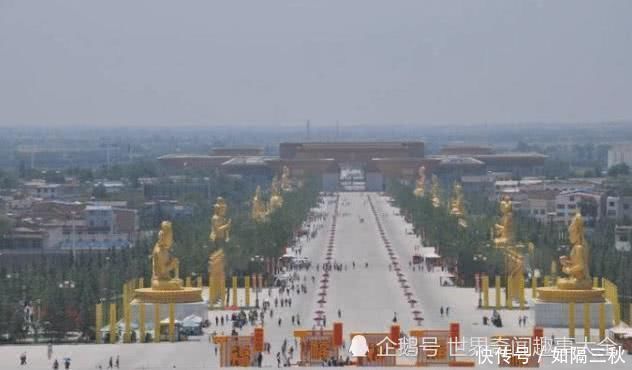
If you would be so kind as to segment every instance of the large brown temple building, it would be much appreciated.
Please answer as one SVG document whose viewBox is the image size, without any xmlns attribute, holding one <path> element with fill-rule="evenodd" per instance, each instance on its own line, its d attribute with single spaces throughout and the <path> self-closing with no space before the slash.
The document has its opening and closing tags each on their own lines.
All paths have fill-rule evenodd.
<svg viewBox="0 0 632 370">
<path fill-rule="evenodd" d="M 279 144 L 279 157 L 263 156 L 263 150 L 255 148 L 214 148 L 210 155 L 190 154 L 173 154 L 161 156 L 158 160 L 167 168 L 177 170 L 186 168 L 213 169 L 226 174 L 243 176 L 257 183 L 266 183 L 285 166 L 289 168 L 292 177 L 320 177 L 324 191 L 342 190 L 348 182 L 356 185 L 355 189 L 371 191 L 383 191 L 387 181 L 391 179 L 409 181 L 415 180 L 419 166 L 425 166 L 427 175 L 437 174 L 443 182 L 450 183 L 455 180 L 460 180 L 465 176 L 482 176 L 492 172 L 502 172 L 517 177 L 541 175 L 545 156 L 537 153 L 495 153 L 491 147 L 470 145 L 452 145 L 444 147 L 438 155 L 425 156 L 423 141 L 377 142 L 287 142 Z"/>
</svg>

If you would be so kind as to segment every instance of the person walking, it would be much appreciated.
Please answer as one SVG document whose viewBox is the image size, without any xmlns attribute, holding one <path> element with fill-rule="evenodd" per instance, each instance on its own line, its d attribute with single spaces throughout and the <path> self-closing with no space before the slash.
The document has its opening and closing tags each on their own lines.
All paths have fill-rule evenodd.
<svg viewBox="0 0 632 370">
<path fill-rule="evenodd" d="M 446 317 L 450 316 L 449 315 L 450 306 L 449 308 L 449 306 L 446 306 Z"/>
<path fill-rule="evenodd" d="M 27 357 L 26 352 L 22 352 L 20 355 L 19 360 L 20 358 L 20 365 L 27 365 Z"/>
<path fill-rule="evenodd" d="M 442 318 L 444 314 L 444 308 L 442 305 L 440 308 L 440 314 Z"/>
<path fill-rule="evenodd" d="M 109 358 L 108 369 L 113 369 L 113 358 L 111 355 Z"/>
<path fill-rule="evenodd" d="M 53 370 L 58 370 L 59 368 L 59 363 L 57 359 L 55 359 L 53 363 Z"/>
<path fill-rule="evenodd" d="M 120 362 L 119 355 L 116 356 L 115 365 L 118 370 L 119 368 Z"/>
</svg>

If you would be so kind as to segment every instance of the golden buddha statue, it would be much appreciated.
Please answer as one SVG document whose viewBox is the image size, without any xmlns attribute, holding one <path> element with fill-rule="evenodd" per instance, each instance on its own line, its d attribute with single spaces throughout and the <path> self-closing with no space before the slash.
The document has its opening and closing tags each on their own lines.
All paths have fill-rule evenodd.
<svg viewBox="0 0 632 370">
<path fill-rule="evenodd" d="M 513 217 L 512 202 L 510 196 L 504 195 L 500 203 L 501 220 L 500 224 L 494 224 L 494 230 L 495 234 L 494 243 L 497 247 L 504 247 L 512 243 L 514 238 L 513 233 Z"/>
<path fill-rule="evenodd" d="M 272 181 L 271 186 L 271 193 L 269 201 L 269 208 L 270 212 L 282 207 L 283 203 L 283 199 L 280 193 L 279 184 L 279 182 L 276 176 L 275 176 Z"/>
<path fill-rule="evenodd" d="M 560 289 L 591 289 L 593 284 L 589 272 L 588 249 L 584 235 L 583 218 L 578 211 L 568 229 L 569 235 L 569 240 L 572 246 L 569 256 L 561 256 L 559 260 L 561 267 L 561 271 L 569 277 L 567 278 L 558 278 L 556 286 Z"/>
<path fill-rule="evenodd" d="M 508 298 L 514 300 L 520 300 L 520 282 L 524 275 L 524 256 L 516 250 L 512 248 L 508 248 L 505 253 L 506 265 L 508 279 L 506 280 L 512 284 L 508 288 Z"/>
<path fill-rule="evenodd" d="M 450 214 L 457 216 L 464 216 L 463 194 L 462 187 L 460 183 L 455 181 L 453 187 L 453 196 L 451 201 L 451 205 Z"/>
<path fill-rule="evenodd" d="M 170 251 L 173 243 L 172 223 L 164 220 L 161 224 L 161 228 L 158 234 L 158 240 L 155 245 L 152 252 L 152 289 L 164 290 L 182 289 L 182 281 L 179 277 L 179 261 L 177 257 L 172 256 Z M 174 276 L 170 276 L 173 270 Z"/>
<path fill-rule="evenodd" d="M 267 211 L 266 206 L 261 197 L 261 190 L 259 185 L 256 188 L 255 194 L 252 200 L 251 218 L 257 222 L 261 222 L 264 221 L 267 215 Z"/>
<path fill-rule="evenodd" d="M 179 276 L 179 259 L 173 256 L 171 253 L 173 242 L 173 234 L 171 221 L 163 221 L 158 236 L 158 240 L 155 245 L 152 252 L 152 272 L 151 287 L 135 289 L 135 300 L 144 303 L 193 303 L 202 301 L 201 288 L 193 287 L 183 287 L 183 283 Z"/>
<path fill-rule="evenodd" d="M 538 298 L 543 301 L 556 302 L 574 302 L 578 303 L 597 302 L 604 302 L 604 288 L 594 288 L 589 271 L 589 250 L 584 235 L 584 228 L 583 219 L 579 211 L 577 212 L 572 221 L 568 229 L 569 235 L 569 240 L 572 246 L 569 256 L 560 256 L 561 272 L 567 275 L 568 277 L 557 279 L 555 287 L 548 287 L 538 288 Z"/>
<path fill-rule="evenodd" d="M 415 197 L 420 198 L 424 196 L 425 194 L 425 180 L 426 182 L 425 173 L 425 168 L 424 166 L 420 166 L 418 170 L 418 178 L 416 181 L 416 187 L 413 192 Z"/>
<path fill-rule="evenodd" d="M 465 214 L 464 197 L 463 193 L 462 186 L 459 182 L 455 181 L 453 187 L 453 194 L 451 202 L 450 213 L 458 218 L 458 222 L 459 226 L 464 227 L 464 228 L 468 226 L 465 218 Z"/>
<path fill-rule="evenodd" d="M 292 186 L 290 176 L 290 171 L 288 167 L 283 165 L 282 169 L 281 180 L 280 186 L 282 191 L 287 192 L 292 191 Z"/>
<path fill-rule="evenodd" d="M 433 206 L 433 207 L 437 208 L 441 206 L 440 187 L 438 178 L 436 175 L 432 175 L 431 180 L 431 194 L 432 198 L 431 198 Z"/>
<path fill-rule="evenodd" d="M 211 232 L 209 236 L 210 241 L 217 243 L 228 242 L 230 238 L 231 220 L 226 218 L 227 208 L 227 204 L 222 197 L 218 197 L 214 206 L 214 214 L 211 220 Z"/>
</svg>

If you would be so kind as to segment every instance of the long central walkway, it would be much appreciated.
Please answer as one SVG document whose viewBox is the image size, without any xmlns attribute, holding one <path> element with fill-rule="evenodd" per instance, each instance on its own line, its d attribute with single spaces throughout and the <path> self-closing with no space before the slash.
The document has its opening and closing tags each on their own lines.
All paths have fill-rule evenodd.
<svg viewBox="0 0 632 370">
<path fill-rule="evenodd" d="M 410 307 L 400 287 L 394 272 L 389 272 L 389 256 L 380 238 L 375 220 L 365 193 L 343 193 L 340 199 L 340 203 L 334 259 L 335 263 L 342 265 L 342 271 L 332 271 L 328 300 L 325 311 L 328 319 L 338 320 L 337 309 L 341 309 L 345 333 L 367 331 L 387 331 L 396 313 L 401 327 L 410 327 Z"/>
</svg>

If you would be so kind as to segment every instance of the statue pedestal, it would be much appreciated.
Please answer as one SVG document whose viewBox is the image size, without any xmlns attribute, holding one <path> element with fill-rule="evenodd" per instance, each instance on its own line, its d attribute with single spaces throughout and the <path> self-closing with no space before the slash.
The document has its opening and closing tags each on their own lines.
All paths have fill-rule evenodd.
<svg viewBox="0 0 632 370">
<path fill-rule="evenodd" d="M 552 328 L 567 328 L 569 325 L 569 309 L 570 305 L 568 303 L 552 302 L 546 302 L 536 299 L 534 303 L 535 317 L 535 325 L 538 326 Z M 599 308 L 602 303 L 588 303 L 590 310 L 590 320 L 592 328 L 599 328 Z M 575 328 L 583 328 L 584 322 L 584 303 L 575 303 Z M 612 327 L 614 323 L 613 305 L 609 302 L 605 302 L 605 314 L 606 328 Z"/>
<path fill-rule="evenodd" d="M 192 315 L 196 315 L 200 317 L 204 320 L 208 318 L 208 310 L 207 303 L 203 301 L 198 302 L 188 303 L 175 303 L 175 321 L 181 321 L 188 316 Z M 130 303 L 131 311 L 131 321 L 138 324 L 140 320 L 140 311 L 141 303 L 136 299 Z M 154 317 L 154 303 L 144 303 L 145 315 L 145 323 L 153 325 Z M 169 317 L 169 304 L 164 304 L 160 303 L 160 320 L 163 320 Z"/>
<path fill-rule="evenodd" d="M 159 290 L 151 288 L 143 288 L 135 290 L 135 295 L 138 302 L 167 304 L 172 303 L 188 303 L 203 302 L 201 288 L 189 287 L 183 287 L 185 288 L 170 290 Z"/>
<path fill-rule="evenodd" d="M 574 302 L 575 304 L 590 303 L 596 303 L 605 302 L 604 296 L 605 294 L 605 290 L 601 288 L 594 288 L 582 290 L 565 289 L 561 289 L 554 287 L 542 287 L 537 289 L 537 297 L 540 302 L 561 303 L 565 303 Z"/>
</svg>

